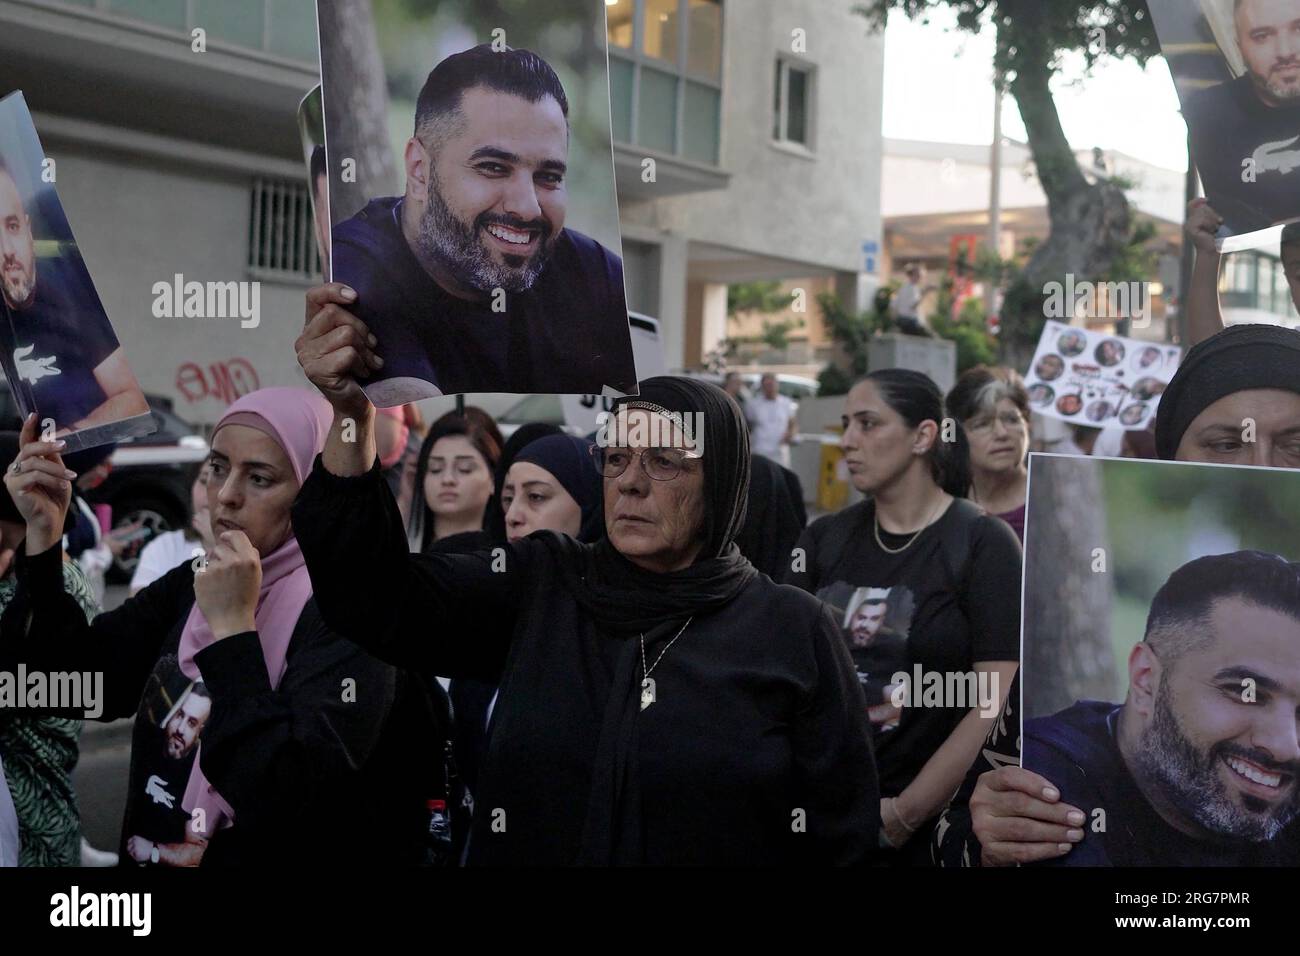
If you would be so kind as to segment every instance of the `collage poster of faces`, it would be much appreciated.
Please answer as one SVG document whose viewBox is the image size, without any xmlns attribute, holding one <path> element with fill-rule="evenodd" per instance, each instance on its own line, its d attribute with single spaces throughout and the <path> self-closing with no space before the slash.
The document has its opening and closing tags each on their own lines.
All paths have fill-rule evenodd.
<svg viewBox="0 0 1300 956">
<path fill-rule="evenodd" d="M 1159 399 L 1177 368 L 1181 355 L 1180 347 L 1103 334 L 1049 320 L 1045 326 L 1025 380 L 1031 408 L 1043 416 L 1095 427 L 1118 426 L 1128 430 L 1141 430 L 1154 420 Z"/>
<path fill-rule="evenodd" d="M 56 190 L 58 164 L 46 157 L 21 91 L 0 98 L 0 366 L 23 418 L 36 411 L 41 432 L 63 438 L 69 453 L 154 432 L 157 427 L 144 395 L 120 345 L 76 243 Z"/>
<path fill-rule="evenodd" d="M 1223 253 L 1277 243 L 1279 224 L 1300 220 L 1300 0 L 1148 0 L 1160 44 L 1173 76 L 1191 140 L 1191 151 L 1210 206 L 1225 220 L 1215 241 Z"/>
<path fill-rule="evenodd" d="M 1062 802 L 1085 812 L 1084 838 L 1053 866 L 1293 866 L 1300 853 L 1300 563 L 1300 472 L 1289 469 L 1031 454 L 1025 546 L 1021 689 L 1022 765 L 1058 787 Z"/>
<path fill-rule="evenodd" d="M 545 4 L 515 4 L 508 18 L 456 0 L 430 0 L 424 4 L 369 4 L 382 62 L 382 85 L 364 80 L 355 60 L 355 19 L 339 22 L 329 4 L 317 3 L 322 75 L 320 164 L 312 166 L 313 189 L 326 197 L 330 242 L 326 253 L 330 278 L 358 292 L 352 312 L 367 325 L 383 364 L 362 382 L 373 403 L 388 406 L 445 394 L 493 392 L 617 396 L 636 392 L 637 374 L 627 311 L 613 165 L 604 0 L 554 0 Z M 316 105 L 308 99 L 302 109 L 305 142 L 314 142 Z"/>
</svg>

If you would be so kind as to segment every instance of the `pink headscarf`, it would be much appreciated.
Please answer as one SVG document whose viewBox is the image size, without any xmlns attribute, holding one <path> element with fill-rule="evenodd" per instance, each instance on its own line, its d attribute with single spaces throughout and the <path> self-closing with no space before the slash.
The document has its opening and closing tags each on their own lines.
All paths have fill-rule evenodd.
<svg viewBox="0 0 1300 956">
<path fill-rule="evenodd" d="M 398 436 L 390 449 L 379 449 L 381 468 L 386 469 L 390 468 L 400 460 L 405 452 L 409 437 L 410 429 L 406 422 L 404 405 L 376 409 L 378 415 L 396 420 L 398 424 Z"/>
<path fill-rule="evenodd" d="M 227 425 L 244 425 L 258 429 L 273 439 L 288 456 L 299 486 L 311 470 L 315 457 L 323 448 L 332 418 L 330 407 L 318 394 L 301 389 L 280 387 L 257 390 L 235 401 L 215 426 L 213 436 Z M 313 590 L 296 538 L 291 536 L 274 551 L 261 557 L 262 581 L 254 617 L 270 684 L 277 689 L 285 671 L 287 649 L 301 613 Z M 210 785 L 201 769 L 201 742 L 181 805 L 191 813 L 191 828 L 204 837 L 233 822 L 233 810 Z M 196 602 L 187 620 L 179 642 L 179 669 L 192 680 L 202 680 L 194 656 L 216 640 Z M 203 810 L 204 828 L 194 827 L 194 810 Z"/>
</svg>

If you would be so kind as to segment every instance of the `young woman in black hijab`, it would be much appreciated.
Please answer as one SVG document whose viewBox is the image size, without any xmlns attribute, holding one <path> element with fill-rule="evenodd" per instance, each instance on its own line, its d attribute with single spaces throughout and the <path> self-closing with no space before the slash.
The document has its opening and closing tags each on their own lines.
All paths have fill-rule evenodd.
<svg viewBox="0 0 1300 956">
<path fill-rule="evenodd" d="M 354 377 L 373 366 L 364 326 L 334 303 L 348 302 L 335 284 L 308 293 L 308 324 L 297 346 L 303 369 L 336 409 L 336 422 L 323 453 L 294 506 L 294 521 L 326 620 L 385 660 L 449 674 L 501 678 L 469 851 L 469 862 L 485 864 L 718 864 L 847 863 L 861 860 L 876 838 L 878 796 L 861 691 L 833 621 L 817 601 L 759 575 L 732 544 L 744 517 L 749 464 L 747 430 L 734 404 L 715 386 L 668 376 L 643 382 L 639 397 L 619 401 L 614 420 L 622 429 L 637 426 L 623 445 L 602 448 L 607 537 L 592 545 L 541 532 L 493 554 L 410 555 L 394 503 L 373 464 L 372 410 Z M 691 449 L 681 418 L 702 414 L 702 446 Z M 672 424 L 674 440 L 649 446 L 644 429 Z M 341 440 L 346 419 L 357 422 L 356 444 Z"/>
<path fill-rule="evenodd" d="M 557 426 L 541 422 L 529 422 L 517 428 L 505 442 L 494 475 L 494 495 L 489 504 L 484 522 L 484 528 L 493 543 L 504 543 L 508 540 L 505 523 L 505 510 L 502 506 L 505 479 L 516 457 L 524 448 L 541 437 L 563 433 Z"/>
</svg>

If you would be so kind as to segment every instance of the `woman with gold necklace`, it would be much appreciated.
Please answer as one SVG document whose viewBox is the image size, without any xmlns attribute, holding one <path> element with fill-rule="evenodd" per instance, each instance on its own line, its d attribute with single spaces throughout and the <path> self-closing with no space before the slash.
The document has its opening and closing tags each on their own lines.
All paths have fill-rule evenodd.
<svg viewBox="0 0 1300 956">
<path fill-rule="evenodd" d="M 873 372 L 853 386 L 846 399 L 842 445 L 852 484 L 869 499 L 813 523 L 801 537 L 788 581 L 814 594 L 838 611 L 873 717 L 882 802 L 881 863 L 911 865 L 928 859 L 928 836 L 934 821 L 954 792 L 999 711 L 1018 664 L 1021 551 L 1011 528 L 965 499 L 970 483 L 969 449 L 961 426 L 943 415 L 943 394 L 929 377 L 910 370 L 890 369 Z M 881 719 L 890 704 L 899 709 L 892 717 Z"/>
</svg>

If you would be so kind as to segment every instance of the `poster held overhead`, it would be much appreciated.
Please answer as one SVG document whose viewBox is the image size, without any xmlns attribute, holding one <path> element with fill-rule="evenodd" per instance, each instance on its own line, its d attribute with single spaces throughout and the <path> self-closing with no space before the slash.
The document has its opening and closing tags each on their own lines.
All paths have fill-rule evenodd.
<svg viewBox="0 0 1300 956">
<path fill-rule="evenodd" d="M 57 166 L 45 156 L 21 91 L 0 99 L 0 345 L 0 363 L 23 418 L 35 411 L 42 434 L 55 434 L 66 442 L 67 453 L 152 433 L 158 426 L 117 338 L 77 246 L 56 191 Z"/>
<path fill-rule="evenodd" d="M 1300 0 L 1148 0 L 1154 25 L 1175 82 L 1192 143 L 1192 155 L 1211 207 L 1225 220 L 1215 239 L 1221 253 L 1277 244 L 1282 224 L 1300 220 L 1300 16 Z"/>
<path fill-rule="evenodd" d="M 327 151 L 331 281 L 344 283 L 359 293 L 353 311 L 375 337 L 384 365 L 362 386 L 376 405 L 389 406 L 445 394 L 476 392 L 619 395 L 635 392 L 637 377 L 628 323 L 613 167 L 603 0 L 558 0 L 542 10 L 522 4 L 504 22 L 479 6 L 440 0 L 420 5 L 373 4 L 368 18 L 338 18 L 331 0 L 318 0 L 324 128 Z"/>
</svg>

